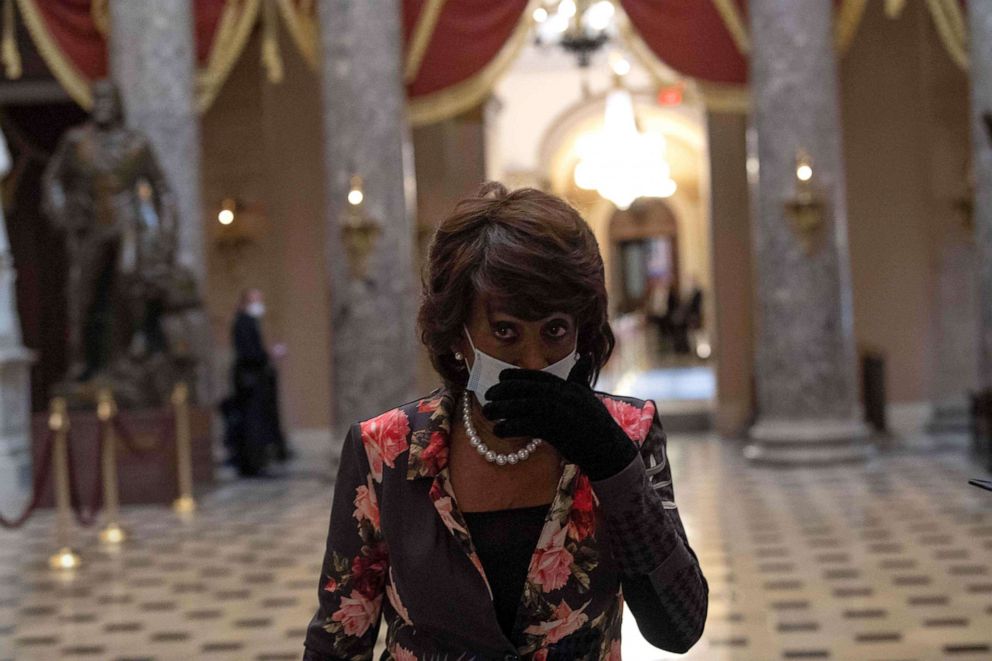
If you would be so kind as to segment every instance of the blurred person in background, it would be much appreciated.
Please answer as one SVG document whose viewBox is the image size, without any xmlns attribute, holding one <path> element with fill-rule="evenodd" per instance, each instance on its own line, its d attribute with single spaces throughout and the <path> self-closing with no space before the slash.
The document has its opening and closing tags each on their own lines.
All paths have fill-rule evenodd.
<svg viewBox="0 0 992 661">
<path fill-rule="evenodd" d="M 279 413 L 277 372 L 271 358 L 281 359 L 287 351 L 283 344 L 273 345 L 271 356 L 263 344 L 260 323 L 266 311 L 263 293 L 257 289 L 247 289 L 242 293 L 232 326 L 231 337 L 234 354 L 234 363 L 232 367 L 232 393 L 222 404 L 226 425 L 225 444 L 229 453 L 229 463 L 233 464 L 242 476 L 263 476 L 270 458 L 282 463 L 289 459 L 291 454 L 282 431 Z"/>
</svg>

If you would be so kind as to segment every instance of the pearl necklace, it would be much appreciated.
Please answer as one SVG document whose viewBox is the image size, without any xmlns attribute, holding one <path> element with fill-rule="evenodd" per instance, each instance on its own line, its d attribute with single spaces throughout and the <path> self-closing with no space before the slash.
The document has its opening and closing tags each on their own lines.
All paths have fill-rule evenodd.
<svg viewBox="0 0 992 661">
<path fill-rule="evenodd" d="M 531 456 L 538 446 L 543 442 L 537 438 L 530 440 L 523 449 L 505 454 L 496 452 L 488 447 L 480 437 L 471 421 L 471 407 L 469 391 L 465 391 L 462 399 L 463 421 L 470 443 L 485 460 L 499 466 L 514 465 L 525 460 Z"/>
</svg>

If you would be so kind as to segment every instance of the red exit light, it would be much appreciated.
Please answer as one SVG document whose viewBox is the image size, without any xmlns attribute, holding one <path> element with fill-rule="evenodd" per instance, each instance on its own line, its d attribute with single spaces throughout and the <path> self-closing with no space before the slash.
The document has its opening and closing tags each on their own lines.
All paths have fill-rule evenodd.
<svg viewBox="0 0 992 661">
<path fill-rule="evenodd" d="M 675 84 L 660 89 L 657 96 L 658 104 L 664 106 L 676 106 L 681 104 L 683 100 L 683 88 L 682 84 Z"/>
</svg>

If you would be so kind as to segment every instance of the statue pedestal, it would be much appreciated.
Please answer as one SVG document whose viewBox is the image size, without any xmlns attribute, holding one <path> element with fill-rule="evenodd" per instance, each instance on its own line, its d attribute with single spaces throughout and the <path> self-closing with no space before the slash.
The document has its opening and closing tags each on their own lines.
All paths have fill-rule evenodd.
<svg viewBox="0 0 992 661">
<path fill-rule="evenodd" d="M 142 451 L 134 451 L 119 437 L 117 453 L 120 503 L 125 504 L 171 504 L 179 495 L 178 488 L 175 422 L 171 406 L 155 409 L 120 411 L 121 423 Z M 70 437 L 69 442 L 72 469 L 82 503 L 86 507 L 99 503 L 102 497 L 99 473 L 100 424 L 95 411 L 70 411 Z M 190 407 L 193 478 L 195 488 L 213 483 L 213 465 L 211 413 L 209 409 Z M 45 442 L 49 436 L 48 415 L 40 413 L 33 416 L 33 453 L 35 470 L 39 469 Z M 53 505 L 52 479 L 40 505 L 48 508 Z"/>
</svg>

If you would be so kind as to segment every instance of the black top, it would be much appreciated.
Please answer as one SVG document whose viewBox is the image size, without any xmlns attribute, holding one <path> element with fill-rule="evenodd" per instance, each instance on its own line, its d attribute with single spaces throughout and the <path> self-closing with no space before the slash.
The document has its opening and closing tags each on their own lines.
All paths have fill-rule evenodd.
<svg viewBox="0 0 992 661">
<path fill-rule="evenodd" d="M 683 654 L 700 638 L 706 618 L 708 587 L 687 540 L 676 508 L 666 437 L 653 403 L 601 393 L 603 403 L 639 447 L 639 456 L 618 474 L 596 482 L 567 459 L 558 484 L 555 503 L 544 518 L 559 539 L 547 541 L 549 549 L 565 543 L 574 560 L 569 567 L 554 566 L 555 572 L 534 572 L 535 598 L 520 597 L 513 636 L 507 638 L 499 622 L 483 568 L 462 509 L 452 495 L 448 457 L 450 431 L 460 412 L 459 393 L 445 389 L 350 426 L 342 447 L 328 536 L 317 592 L 319 606 L 307 630 L 305 659 L 316 661 L 370 657 L 382 624 L 395 654 L 429 658 L 483 657 L 493 659 L 533 656 L 567 660 L 605 657 L 619 644 L 621 631 L 621 592 L 648 643 Z M 521 527 L 501 526 L 505 535 L 521 539 Z M 515 582 L 530 591 L 530 577 Z"/>
<path fill-rule="evenodd" d="M 235 318 L 232 328 L 232 342 L 235 352 L 235 361 L 238 366 L 245 367 L 264 367 L 268 365 L 269 356 L 262 342 L 258 319 L 240 310 Z"/>
<path fill-rule="evenodd" d="M 481 512 L 464 512 L 464 517 L 476 550 L 491 588 L 498 622 L 505 635 L 509 638 L 513 630 L 518 606 L 521 599 L 531 559 L 538 542 L 551 503 L 540 506 Z"/>
</svg>

